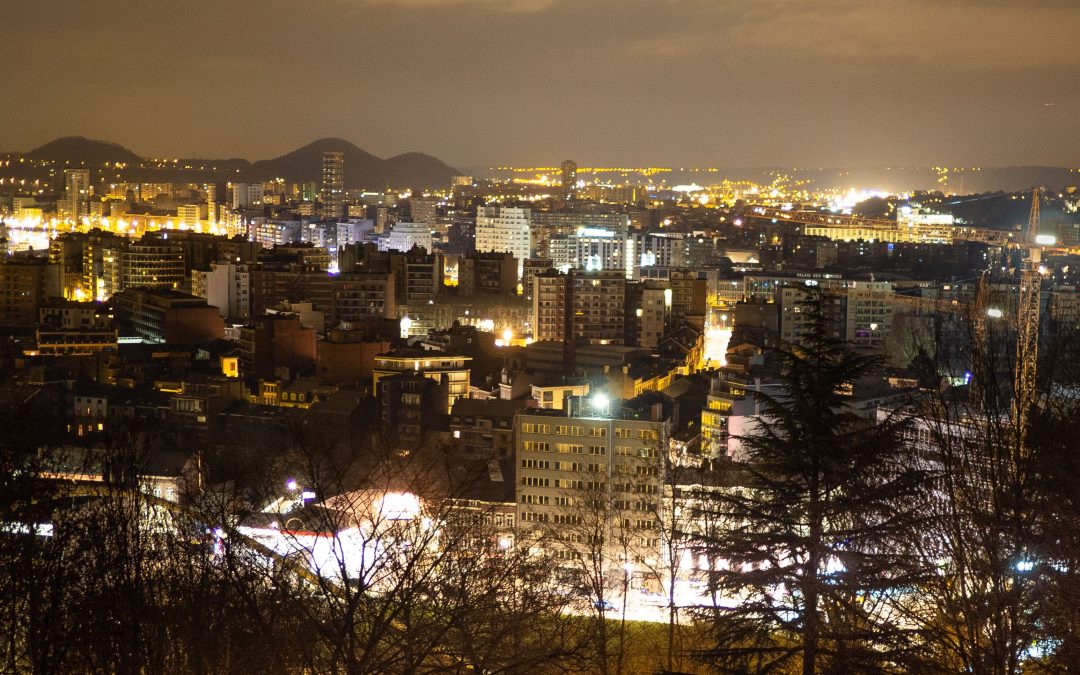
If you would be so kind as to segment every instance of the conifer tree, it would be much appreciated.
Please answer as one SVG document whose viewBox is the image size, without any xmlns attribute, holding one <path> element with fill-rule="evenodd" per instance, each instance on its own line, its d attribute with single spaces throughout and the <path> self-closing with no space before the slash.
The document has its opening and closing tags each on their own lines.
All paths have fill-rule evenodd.
<svg viewBox="0 0 1080 675">
<path fill-rule="evenodd" d="M 811 290 L 801 309 L 806 321 L 798 342 L 781 351 L 783 395 L 755 394 L 763 412 L 742 442 L 745 455 L 731 465 L 737 487 L 701 497 L 711 512 L 701 516 L 718 525 L 700 545 L 713 564 L 707 577 L 716 605 L 703 611 L 714 630 L 715 647 L 701 656 L 728 672 L 855 672 L 897 667 L 914 655 L 913 636 L 892 620 L 891 600 L 923 573 L 920 563 L 897 544 L 915 523 L 922 475 L 906 457 L 899 416 L 892 415 L 876 423 L 857 414 L 850 393 L 855 381 L 876 371 L 879 359 L 854 353 L 834 335 L 829 314 L 831 298 Z"/>
</svg>

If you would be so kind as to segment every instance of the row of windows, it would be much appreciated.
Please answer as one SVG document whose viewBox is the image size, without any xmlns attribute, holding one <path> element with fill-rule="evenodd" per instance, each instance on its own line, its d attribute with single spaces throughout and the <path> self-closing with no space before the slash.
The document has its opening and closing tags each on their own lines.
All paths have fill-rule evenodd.
<svg viewBox="0 0 1080 675">
<path fill-rule="evenodd" d="M 617 482 L 612 484 L 612 490 L 615 492 L 639 494 L 657 494 L 659 491 L 657 484 L 645 483 L 623 483 Z"/>
<path fill-rule="evenodd" d="M 656 458 L 660 455 L 657 448 L 649 447 L 615 446 L 614 451 L 617 456 L 648 458 Z"/>
<path fill-rule="evenodd" d="M 585 427 L 570 425 L 555 425 L 554 434 L 561 436 L 587 436 L 595 438 L 603 438 L 607 436 L 607 427 Z M 634 429 L 622 427 L 616 427 L 613 433 L 614 437 L 623 439 L 636 438 L 643 440 L 658 440 L 659 436 L 658 431 L 654 429 L 637 429 L 636 434 Z M 549 424 L 531 423 L 522 423 L 522 432 L 529 434 L 550 434 L 550 428 Z"/>
</svg>

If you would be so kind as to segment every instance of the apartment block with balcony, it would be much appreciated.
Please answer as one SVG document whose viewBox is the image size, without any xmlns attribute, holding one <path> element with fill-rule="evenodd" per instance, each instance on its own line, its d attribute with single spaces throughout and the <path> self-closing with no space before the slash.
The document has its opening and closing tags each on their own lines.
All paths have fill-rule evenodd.
<svg viewBox="0 0 1080 675">
<path fill-rule="evenodd" d="M 470 373 L 469 363 L 472 357 L 438 354 L 416 350 L 399 350 L 376 356 L 372 373 L 373 391 L 380 392 L 380 380 L 404 373 L 417 373 L 437 383 L 447 385 L 445 400 L 437 406 L 439 414 L 448 414 L 457 400 L 469 397 Z"/>
</svg>

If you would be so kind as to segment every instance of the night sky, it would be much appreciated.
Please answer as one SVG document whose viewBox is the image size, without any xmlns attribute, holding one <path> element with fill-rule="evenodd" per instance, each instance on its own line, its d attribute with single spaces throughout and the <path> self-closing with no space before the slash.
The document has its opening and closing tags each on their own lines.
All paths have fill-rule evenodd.
<svg viewBox="0 0 1080 675">
<path fill-rule="evenodd" d="M 583 165 L 744 166 L 848 166 L 895 164 L 1003 165 L 1024 164 L 1080 165 L 1080 3 L 1076 0 L 650 0 L 226 0 L 174 2 L 67 0 L 2 0 L 0 15 L 0 150 L 28 150 L 61 135 L 82 135 L 120 143 L 143 155 L 264 158 L 281 154 L 322 136 L 341 136 L 380 156 L 415 150 L 429 152 L 456 166 L 553 163 L 570 156 Z"/>
</svg>

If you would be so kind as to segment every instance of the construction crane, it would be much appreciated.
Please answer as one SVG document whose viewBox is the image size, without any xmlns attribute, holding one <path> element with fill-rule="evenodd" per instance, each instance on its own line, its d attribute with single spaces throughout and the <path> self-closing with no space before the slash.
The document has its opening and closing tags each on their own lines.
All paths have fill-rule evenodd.
<svg viewBox="0 0 1080 675">
<path fill-rule="evenodd" d="M 1035 187 L 1032 192 L 1032 202 L 1027 225 L 1023 234 L 1023 245 L 1021 265 L 1019 275 L 1019 294 L 1017 318 L 1017 334 L 1013 410 L 1017 447 L 1022 453 L 1026 437 L 1029 413 L 1034 402 L 1036 381 L 1041 302 L 1041 285 L 1043 273 L 1041 262 L 1043 243 L 1052 244 L 1050 238 L 1041 237 L 1038 232 L 1040 220 L 1040 200 L 1041 188 Z"/>
</svg>

